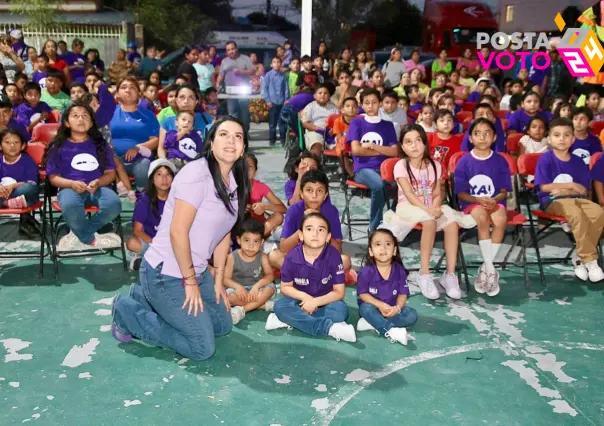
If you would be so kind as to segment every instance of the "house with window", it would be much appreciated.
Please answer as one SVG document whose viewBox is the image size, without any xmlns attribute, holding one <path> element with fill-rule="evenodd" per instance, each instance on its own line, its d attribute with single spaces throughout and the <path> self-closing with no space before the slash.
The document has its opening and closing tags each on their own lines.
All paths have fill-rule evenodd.
<svg viewBox="0 0 604 426">
<path fill-rule="evenodd" d="M 23 15 L 12 12 L 12 0 L 0 0 L 0 32 L 4 34 L 13 29 L 20 28 L 24 35 L 25 44 L 35 47 L 39 53 L 46 40 L 65 41 L 70 49 L 72 40 L 77 38 L 83 41 L 85 45 L 85 49 L 94 48 L 98 49 L 101 57 L 108 65 L 114 60 L 117 52 L 121 48 L 125 49 L 128 41 L 135 40 L 142 46 L 142 27 L 135 24 L 135 17 L 130 13 L 116 11 L 103 8 L 100 0 L 64 0 L 57 4 L 57 10 L 56 17 L 57 25 L 51 29 L 44 29 L 34 28 L 28 24 L 28 17 Z"/>
<path fill-rule="evenodd" d="M 499 11 L 499 25 L 500 31 L 507 33 L 518 32 L 555 32 L 557 29 L 554 19 L 558 12 L 562 12 L 566 7 L 575 6 L 582 11 L 592 6 L 597 0 L 501 0 Z"/>
</svg>

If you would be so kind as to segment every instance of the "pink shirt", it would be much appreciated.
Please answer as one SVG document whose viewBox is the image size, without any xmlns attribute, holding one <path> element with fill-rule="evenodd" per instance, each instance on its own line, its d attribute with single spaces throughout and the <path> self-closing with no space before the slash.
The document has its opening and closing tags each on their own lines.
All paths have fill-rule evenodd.
<svg viewBox="0 0 604 426">
<path fill-rule="evenodd" d="M 405 61 L 405 72 L 409 73 L 409 74 L 415 69 L 419 69 L 425 76 L 426 72 L 425 67 L 423 64 L 419 63 L 416 64 L 412 59 L 408 59 L 410 60 Z"/>
<path fill-rule="evenodd" d="M 462 66 L 466 66 L 468 69 L 470 73 L 476 70 L 481 66 L 479 61 L 474 59 L 470 60 L 463 58 L 464 59 L 458 61 L 456 67 L 456 69 L 460 69 Z"/>
<path fill-rule="evenodd" d="M 205 157 L 188 163 L 174 178 L 159 226 L 157 233 L 145 255 L 147 262 L 154 268 L 163 262 L 161 273 L 172 277 L 183 278 L 173 251 L 170 239 L 170 228 L 174 212 L 175 203 L 178 198 L 195 207 L 197 211 L 189 233 L 192 259 L 196 274 L 200 274 L 207 269 L 208 260 L 221 240 L 230 232 L 236 221 L 237 217 L 228 212 L 217 192 Z M 237 185 L 231 171 L 229 189 L 234 196 L 230 203 L 236 213 L 238 209 Z"/>
<path fill-rule="evenodd" d="M 250 197 L 250 204 L 254 205 L 253 204 L 261 202 L 272 190 L 264 183 L 258 180 L 254 180 L 252 186 Z"/>
<path fill-rule="evenodd" d="M 415 180 L 411 180 L 407 171 L 406 163 L 407 163 L 405 159 L 401 159 L 396 164 L 394 170 L 394 175 L 395 179 L 403 178 L 408 180 L 414 191 L 415 196 L 428 207 L 431 207 L 432 203 L 432 190 L 435 180 L 440 180 L 442 176 L 442 165 L 437 161 L 435 161 L 436 171 L 436 175 L 435 177 L 434 169 L 430 163 L 425 169 L 418 169 L 410 167 L 412 173 Z M 399 185 L 398 194 L 398 204 L 410 204 L 401 187 Z"/>
</svg>

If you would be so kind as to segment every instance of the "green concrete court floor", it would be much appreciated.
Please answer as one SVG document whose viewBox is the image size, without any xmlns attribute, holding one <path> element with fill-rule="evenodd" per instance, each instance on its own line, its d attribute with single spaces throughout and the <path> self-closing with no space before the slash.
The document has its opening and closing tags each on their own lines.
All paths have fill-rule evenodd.
<svg viewBox="0 0 604 426">
<path fill-rule="evenodd" d="M 603 377 L 604 354 L 603 285 L 577 283 L 569 266 L 555 265 L 547 267 L 548 288 L 539 285 L 537 268 L 530 268 L 531 290 L 525 291 L 521 270 L 514 267 L 502 274 L 502 293 L 495 298 L 477 297 L 475 292 L 460 302 L 444 298 L 432 303 L 416 293 L 407 302 L 419 311 L 419 322 L 409 330 L 414 339 L 404 348 L 370 332 L 359 333 L 356 344 L 306 336 L 296 331 L 264 331 L 265 312 L 250 313 L 229 335 L 218 339 L 216 355 L 206 362 L 192 362 L 173 352 L 136 343 L 118 344 L 109 334 L 111 299 L 118 292 L 125 293 L 137 275 L 124 272 L 117 258 L 105 256 L 62 261 L 59 280 L 53 281 L 51 264 L 47 262 L 45 279 L 35 279 L 35 261 L 2 262 L 0 272 L 0 424 L 89 425 L 328 425 L 388 425 L 392 424 L 453 425 L 499 424 L 506 425 L 604 425 Z M 260 161 L 259 177 L 283 197 L 283 150 L 256 141 L 251 144 Z M 366 240 L 361 228 L 345 246 L 358 266 Z M 354 287 L 347 289 L 346 301 L 350 308 L 350 322 L 356 324 L 358 313 Z M 404 249 L 405 263 L 410 266 L 418 262 L 416 250 Z M 4 225 L 0 237 L 4 250 L 14 234 Z M 559 254 L 563 239 L 544 248 L 547 254 Z M 479 254 L 474 244 L 463 245 L 469 259 Z M 367 205 L 356 203 L 354 213 L 367 216 Z M 265 127 L 252 127 L 257 140 L 265 136 Z M 331 194 L 339 209 L 343 204 L 341 193 Z M 11 247 L 32 243 L 16 242 Z"/>
</svg>

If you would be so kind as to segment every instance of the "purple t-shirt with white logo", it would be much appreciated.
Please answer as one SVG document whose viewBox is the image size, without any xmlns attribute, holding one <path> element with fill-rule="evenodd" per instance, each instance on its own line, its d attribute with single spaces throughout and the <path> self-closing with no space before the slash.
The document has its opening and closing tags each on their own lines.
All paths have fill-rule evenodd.
<svg viewBox="0 0 604 426">
<path fill-rule="evenodd" d="M 37 119 L 42 113 L 50 113 L 51 109 L 46 102 L 39 102 L 38 105 L 34 106 L 29 105 L 26 101 L 16 107 L 14 110 L 14 114 L 17 120 L 26 126 L 26 127 L 30 125 L 32 121 Z"/>
<path fill-rule="evenodd" d="M 580 184 L 589 190 L 590 188 L 590 175 L 588 167 L 582 159 L 572 154 L 569 161 L 561 161 L 552 150 L 545 153 L 541 154 L 538 160 L 535 173 L 534 182 L 538 187 L 538 195 L 542 208 L 546 208 L 552 200 L 549 193 L 540 191 L 540 185 L 555 183 L 576 183 Z"/>
<path fill-rule="evenodd" d="M 165 204 L 165 200 L 158 200 L 157 211 L 154 211 L 151 202 L 146 193 L 143 193 L 137 201 L 132 218 L 134 222 L 140 222 L 143 226 L 143 231 L 152 238 L 155 237 L 163 212 Z"/>
<path fill-rule="evenodd" d="M 174 130 L 170 130 L 166 134 L 164 142 L 164 147 L 167 151 L 167 159 L 173 159 L 178 158 L 186 161 L 190 161 L 196 158 L 202 147 L 202 142 L 201 138 L 197 132 L 193 131 L 185 135 L 179 140 L 177 140 L 178 131 Z"/>
<path fill-rule="evenodd" d="M 295 289 L 306 293 L 313 297 L 320 297 L 325 295 L 332 291 L 334 285 L 344 284 L 345 280 L 344 275 L 344 266 L 339 252 L 331 245 L 327 244 L 317 259 L 311 264 L 306 261 L 303 250 L 303 244 L 300 244 L 286 255 L 280 272 L 281 276 L 281 281 L 287 283 L 292 282 Z"/>
<path fill-rule="evenodd" d="M 0 185 L 5 186 L 20 182 L 38 182 L 38 167 L 33 159 L 27 153 L 22 153 L 18 161 L 13 164 L 5 164 L 3 155 L 0 155 Z"/>
<path fill-rule="evenodd" d="M 113 151 L 107 143 L 105 148 L 106 152 L 105 169 L 102 169 L 98 160 L 96 144 L 90 140 L 80 143 L 75 143 L 67 139 L 58 150 L 54 150 L 50 152 L 46 167 L 46 171 L 48 175 L 59 175 L 64 178 L 76 181 L 81 181 L 87 184 L 103 175 L 105 170 L 115 170 L 114 155 Z"/>
<path fill-rule="evenodd" d="M 382 146 L 391 146 L 396 144 L 397 140 L 395 128 L 392 122 L 373 117 L 362 116 L 355 118 L 351 121 L 346 142 L 348 144 L 352 144 L 352 141 L 358 141 L 361 143 L 370 142 Z M 379 169 L 383 161 L 389 157 L 383 155 L 369 156 L 353 156 L 354 166 L 355 173 L 362 169 Z"/>
<path fill-rule="evenodd" d="M 598 152 L 602 152 L 602 146 L 600 141 L 598 137 L 592 134 L 588 134 L 587 138 L 583 139 L 575 138 L 574 142 L 569 151 L 574 155 L 580 158 L 584 161 L 586 165 L 589 165 L 591 156 Z"/>
<path fill-rule="evenodd" d="M 42 90 L 46 88 L 46 84 L 47 72 L 34 71 L 32 78 L 32 81 L 39 84 Z"/>
<path fill-rule="evenodd" d="M 384 279 L 375 265 L 369 265 L 362 268 L 358 275 L 357 286 L 357 295 L 369 294 L 375 298 L 391 306 L 395 306 L 398 295 L 409 295 L 409 289 L 407 283 L 407 273 L 403 266 L 397 263 L 392 263 L 392 267 L 390 275 L 388 279 Z M 358 298 L 359 307 L 364 302 Z"/>
<path fill-rule="evenodd" d="M 492 151 L 488 158 L 478 158 L 471 152 L 460 159 L 455 170 L 455 186 L 456 194 L 463 193 L 467 193 L 474 197 L 486 197 L 493 198 L 500 194 L 502 188 L 512 192 L 511 177 L 511 173 L 506 159 L 497 153 Z M 463 209 L 472 204 L 460 200 L 460 206 Z M 503 200 L 498 203 L 504 205 L 507 201 Z"/>
<path fill-rule="evenodd" d="M 522 108 L 512 113 L 510 116 L 507 129 L 515 131 L 519 133 L 526 133 L 528 124 L 533 117 L 529 116 Z M 546 116 L 543 112 L 539 111 L 535 115 L 542 118 L 548 122 Z"/>
<path fill-rule="evenodd" d="M 281 238 L 288 238 L 300 229 L 306 208 L 304 204 L 304 200 L 300 200 L 288 208 L 285 218 L 281 234 Z M 343 239 L 339 214 L 338 209 L 326 200 L 323 203 L 320 208 L 320 212 L 329 222 L 332 239 L 339 240 Z"/>
</svg>

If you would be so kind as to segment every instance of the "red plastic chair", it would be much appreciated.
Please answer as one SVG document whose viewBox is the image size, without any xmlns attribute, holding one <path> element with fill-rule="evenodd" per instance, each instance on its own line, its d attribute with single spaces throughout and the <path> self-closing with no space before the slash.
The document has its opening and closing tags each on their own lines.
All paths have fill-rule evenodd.
<svg viewBox="0 0 604 426">
<path fill-rule="evenodd" d="M 508 119 L 503 119 L 502 117 L 501 121 L 504 132 L 508 131 L 507 130 L 508 125 L 509 121 Z"/>
<path fill-rule="evenodd" d="M 471 118 L 473 117 L 469 117 L 464 120 L 462 124 L 464 131 L 468 131 L 471 125 L 473 119 Z"/>
<path fill-rule="evenodd" d="M 476 102 L 464 102 L 462 105 L 462 111 L 473 111 L 477 104 Z"/>
<path fill-rule="evenodd" d="M 515 133 L 508 136 L 507 135 L 506 145 L 506 149 L 509 155 L 517 155 L 519 151 L 519 145 L 520 139 L 524 136 L 526 136 L 522 133 Z"/>
<path fill-rule="evenodd" d="M 61 112 L 57 110 L 52 110 L 49 115 L 50 123 L 60 123 L 62 116 Z"/>
<path fill-rule="evenodd" d="M 598 153 L 593 154 L 590 159 L 590 164 L 589 166 L 590 170 L 592 169 L 600 158 L 602 154 L 601 152 L 596 152 Z"/>
<path fill-rule="evenodd" d="M 472 119 L 473 115 L 473 111 L 463 110 L 456 114 L 457 119 L 461 122 L 463 122 L 468 119 Z"/>
<path fill-rule="evenodd" d="M 503 110 L 496 110 L 495 113 L 496 116 L 502 120 L 504 120 L 509 111 Z"/>
<path fill-rule="evenodd" d="M 600 137 L 600 135 L 604 129 L 604 121 L 592 121 L 590 126 L 591 130 L 592 133 L 598 137 Z"/>
<path fill-rule="evenodd" d="M 40 142 L 48 145 L 57 134 L 60 124 L 58 123 L 42 123 L 35 126 L 33 130 L 32 137 L 32 142 Z"/>
</svg>

